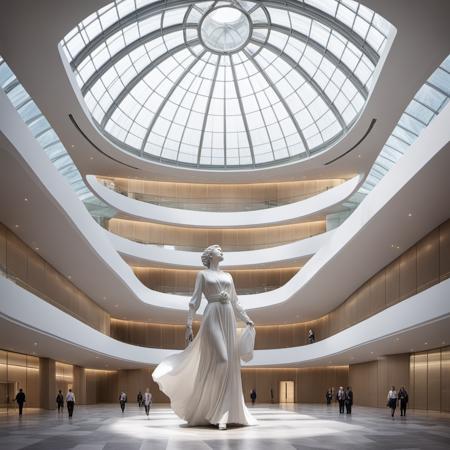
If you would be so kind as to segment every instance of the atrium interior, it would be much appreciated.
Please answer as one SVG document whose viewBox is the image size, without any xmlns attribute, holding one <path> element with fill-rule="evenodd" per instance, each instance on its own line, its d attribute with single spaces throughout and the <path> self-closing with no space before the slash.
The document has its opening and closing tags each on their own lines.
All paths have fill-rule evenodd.
<svg viewBox="0 0 450 450">
<path fill-rule="evenodd" d="M 446 0 L 258 0 L 96 0 L 80 2 L 6 0 L 0 4 L 0 429 L 0 449 L 225 449 L 399 448 L 442 449 L 450 447 L 450 29 L 450 3 Z M 212 419 L 209 426 L 193 426 L 187 415 L 180 418 L 177 405 L 156 374 L 172 360 L 191 351 L 202 338 L 209 345 L 215 339 L 204 330 L 212 312 L 232 303 L 237 322 L 226 364 L 239 352 L 243 400 L 256 421 L 249 426 L 230 420 L 227 431 Z M 233 286 L 232 295 L 219 282 L 216 295 L 200 290 L 199 304 L 192 307 L 201 274 L 213 272 L 214 247 Z M 255 333 L 251 358 L 243 358 L 242 343 L 249 330 Z M 152 403 L 148 417 L 136 396 L 150 391 Z M 67 415 L 71 392 L 76 396 L 73 418 Z M 64 397 L 62 414 L 55 399 L 59 390 Z M 178 390 L 188 390 L 188 379 L 180 380 Z M 118 407 L 123 392 L 128 406 Z"/>
</svg>

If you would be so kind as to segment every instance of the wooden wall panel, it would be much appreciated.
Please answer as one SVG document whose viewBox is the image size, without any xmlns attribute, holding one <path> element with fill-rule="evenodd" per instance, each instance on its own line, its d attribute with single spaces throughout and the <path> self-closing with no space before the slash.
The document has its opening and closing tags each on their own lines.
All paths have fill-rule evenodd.
<svg viewBox="0 0 450 450">
<path fill-rule="evenodd" d="M 399 259 L 397 259 L 387 266 L 385 270 L 386 278 L 386 306 L 388 307 L 400 301 L 400 263 Z"/>
<path fill-rule="evenodd" d="M 414 409 L 421 409 L 425 410 L 428 409 L 428 392 L 428 356 L 426 352 L 421 353 L 416 353 L 415 357 L 414 366 L 414 381 L 415 381 L 413 393 L 414 397 Z"/>
<path fill-rule="evenodd" d="M 133 267 L 133 271 L 140 281 L 146 286 L 156 291 L 190 295 L 193 291 L 198 270 L 187 270 L 146 267 Z M 250 270 L 233 270 L 227 271 L 232 275 L 237 293 L 242 294 L 254 293 L 267 291 L 275 289 L 287 283 L 298 271 L 299 267 L 291 267 L 287 268 L 260 269 Z"/>
<path fill-rule="evenodd" d="M 109 327 L 110 317 L 107 313 L 44 260 L 38 253 L 30 248 L 23 242 L 10 230 L 0 223 L 0 262 L 3 258 L 5 272 L 22 287 L 32 292 L 45 300 L 105 334 L 109 334 Z M 4 253 L 2 257 L 2 247 Z"/>
<path fill-rule="evenodd" d="M 450 412 L 450 347 L 446 347 L 441 350 L 441 411 Z"/>
<path fill-rule="evenodd" d="M 6 259 L 7 251 L 7 242 L 6 237 L 7 229 L 1 222 L 0 224 L 0 269 L 4 271 L 6 271 L 6 265 L 7 257 Z"/>
<path fill-rule="evenodd" d="M 372 361 L 370 362 L 350 365 L 349 370 L 349 385 L 351 386 L 354 393 L 354 400 L 355 404 L 363 406 L 374 406 L 378 404 L 378 375 L 377 371 L 378 361 Z"/>
<path fill-rule="evenodd" d="M 450 219 L 443 224 L 439 228 L 440 234 L 439 238 L 440 254 L 440 279 L 441 281 L 449 277 L 450 277 Z"/>
<path fill-rule="evenodd" d="M 417 244 L 417 291 L 420 292 L 439 282 L 439 236 L 440 238 L 439 227 L 423 239 Z"/>
<path fill-rule="evenodd" d="M 24 247 L 21 242 L 12 232 L 8 231 L 7 236 L 7 240 L 6 247 L 7 271 L 8 275 L 19 279 L 25 281 L 27 273 L 27 261 L 26 252 Z"/>
<path fill-rule="evenodd" d="M 115 189 L 131 198 L 168 206 L 194 209 L 218 211 L 235 211 L 255 209 L 298 201 L 317 194 L 340 184 L 345 180 L 338 179 L 297 181 L 277 183 L 233 184 L 211 184 L 175 183 L 137 180 L 118 178 L 98 178 L 104 180 L 106 185 L 113 183 Z"/>
<path fill-rule="evenodd" d="M 427 376 L 427 410 L 441 411 L 441 354 L 440 350 L 436 350 L 428 352 L 428 363 L 427 367 L 428 371 Z"/>
<path fill-rule="evenodd" d="M 377 407 L 385 407 L 387 396 L 390 386 L 394 385 L 398 391 L 401 386 L 405 386 L 409 390 L 409 382 L 410 376 L 409 372 L 410 366 L 410 356 L 407 354 L 389 356 L 365 363 L 349 365 L 349 382 L 353 389 L 355 404 L 364 406 Z"/>
<path fill-rule="evenodd" d="M 327 227 L 324 220 L 312 222 L 257 228 L 221 229 L 208 229 L 190 228 L 150 223 L 114 218 L 109 221 L 108 229 L 113 233 L 128 239 L 148 244 L 171 245 L 182 248 L 201 250 L 213 244 L 220 244 L 225 251 L 234 251 L 264 248 L 303 239 L 325 232 Z"/>
<path fill-rule="evenodd" d="M 403 300 L 413 295 L 417 292 L 417 267 L 416 250 L 415 246 L 406 251 L 405 253 L 400 256 L 400 289 L 399 287 L 400 300 Z"/>
</svg>

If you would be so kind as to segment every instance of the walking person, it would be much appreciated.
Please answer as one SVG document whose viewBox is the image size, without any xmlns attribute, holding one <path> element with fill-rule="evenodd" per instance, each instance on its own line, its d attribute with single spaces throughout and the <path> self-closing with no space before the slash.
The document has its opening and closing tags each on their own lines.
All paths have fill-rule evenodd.
<svg viewBox="0 0 450 450">
<path fill-rule="evenodd" d="M 24 404 L 26 401 L 25 393 L 24 393 L 22 388 L 20 388 L 19 391 L 16 396 L 15 399 L 18 405 L 19 409 L 19 416 L 22 416 L 23 408 Z"/>
<path fill-rule="evenodd" d="M 388 393 L 387 398 L 387 405 L 391 410 L 391 415 L 393 419 L 394 417 L 397 404 L 398 395 L 395 389 L 395 386 L 391 386 L 391 388 Z"/>
<path fill-rule="evenodd" d="M 313 330 L 314 329 L 309 329 L 308 334 L 308 343 L 310 344 L 315 343 L 315 334 Z"/>
<path fill-rule="evenodd" d="M 254 390 L 253 388 L 250 392 L 250 397 L 252 402 L 252 406 L 254 406 L 256 401 L 257 396 L 255 388 Z"/>
<path fill-rule="evenodd" d="M 345 396 L 345 392 L 342 386 L 340 386 L 336 396 L 337 399 L 339 404 L 339 413 L 342 414 L 344 413 Z"/>
<path fill-rule="evenodd" d="M 401 416 L 406 416 L 406 412 L 408 400 L 408 394 L 404 386 L 402 386 L 398 393 L 398 399 L 400 403 L 400 406 Z"/>
<path fill-rule="evenodd" d="M 75 396 L 72 390 L 73 389 L 69 389 L 67 394 L 66 397 L 66 403 L 68 411 L 69 418 L 72 418 L 75 404 Z"/>
<path fill-rule="evenodd" d="M 57 405 L 58 413 L 63 412 L 64 404 L 64 397 L 61 390 L 59 390 L 57 395 L 56 397 L 56 401 Z"/>
<path fill-rule="evenodd" d="M 271 402 L 273 405 L 274 401 L 274 392 L 272 386 L 270 389 L 270 394 Z"/>
<path fill-rule="evenodd" d="M 121 392 L 120 397 L 119 395 L 119 399 L 120 407 L 123 414 L 125 410 L 125 405 L 127 401 L 127 396 L 125 392 Z"/>
<path fill-rule="evenodd" d="M 332 393 L 331 388 L 328 388 L 327 392 L 326 393 L 326 399 L 327 405 L 330 405 L 332 400 Z"/>
<path fill-rule="evenodd" d="M 351 387 L 347 387 L 347 389 L 345 393 L 345 400 L 346 414 L 351 414 L 353 401 L 353 393 Z"/>
<path fill-rule="evenodd" d="M 143 401 L 143 397 L 141 392 L 140 390 L 137 396 L 137 399 L 138 407 L 141 408 Z"/>
<path fill-rule="evenodd" d="M 145 410 L 146 415 L 149 416 L 150 409 L 152 402 L 152 395 L 149 390 L 149 388 L 147 388 L 145 393 L 144 394 L 143 399 L 143 403 Z"/>
</svg>

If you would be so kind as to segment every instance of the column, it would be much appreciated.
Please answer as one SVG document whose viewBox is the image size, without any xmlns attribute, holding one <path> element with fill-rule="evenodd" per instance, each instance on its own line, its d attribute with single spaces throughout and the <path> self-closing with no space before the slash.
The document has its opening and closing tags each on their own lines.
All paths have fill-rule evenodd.
<svg viewBox="0 0 450 450">
<path fill-rule="evenodd" d="M 73 390 L 75 394 L 76 400 L 77 405 L 83 405 L 87 404 L 86 376 L 85 368 L 75 365 L 73 367 Z"/>
<path fill-rule="evenodd" d="M 52 410 L 56 409 L 56 404 L 55 400 L 56 396 L 56 372 L 55 361 L 51 359 L 47 358 L 39 358 L 39 367 L 40 389 L 40 407 L 44 409 Z"/>
</svg>

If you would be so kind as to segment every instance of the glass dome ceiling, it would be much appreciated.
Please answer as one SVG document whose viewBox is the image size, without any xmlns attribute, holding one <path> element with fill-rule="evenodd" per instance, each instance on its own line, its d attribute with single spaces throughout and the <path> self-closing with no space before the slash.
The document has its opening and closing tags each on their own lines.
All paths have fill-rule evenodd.
<svg viewBox="0 0 450 450">
<path fill-rule="evenodd" d="M 99 130 L 121 148 L 138 155 L 166 163 L 204 168 L 239 168 L 278 164 L 295 159 L 303 159 L 326 149 L 343 137 L 359 116 L 367 100 L 372 86 L 373 76 L 391 29 L 390 24 L 371 10 L 351 0 L 257 1 L 154 1 L 124 0 L 110 3 L 81 22 L 62 40 L 62 46 L 74 72 L 87 106 Z"/>
</svg>

